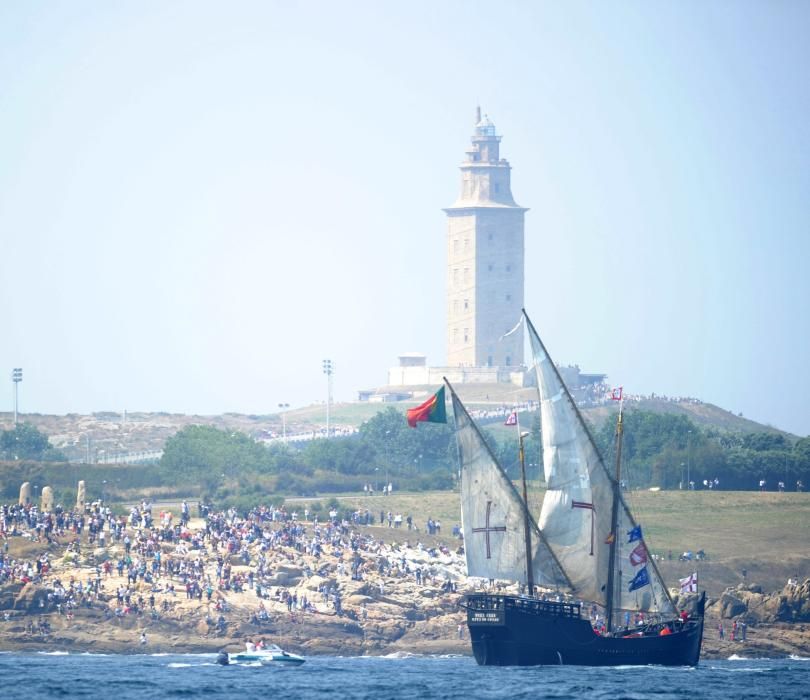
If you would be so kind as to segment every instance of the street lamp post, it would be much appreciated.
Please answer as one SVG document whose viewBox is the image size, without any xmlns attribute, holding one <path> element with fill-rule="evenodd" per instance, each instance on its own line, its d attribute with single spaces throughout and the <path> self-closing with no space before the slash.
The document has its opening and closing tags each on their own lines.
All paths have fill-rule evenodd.
<svg viewBox="0 0 810 700">
<path fill-rule="evenodd" d="M 286 427 L 286 410 L 290 407 L 290 403 L 279 403 L 278 406 L 280 410 L 282 419 L 283 439 L 284 444 L 287 442 Z"/>
<path fill-rule="evenodd" d="M 334 372 L 334 365 L 330 359 L 326 359 L 322 361 L 323 371 L 327 376 L 327 393 L 326 416 L 326 435 L 328 439 L 331 433 L 330 422 L 330 411 L 332 399 L 332 376 Z"/>
<path fill-rule="evenodd" d="M 12 380 L 14 384 L 14 424 L 16 428 L 18 421 L 18 386 L 22 379 L 22 368 L 14 368 L 12 374 Z"/>
</svg>

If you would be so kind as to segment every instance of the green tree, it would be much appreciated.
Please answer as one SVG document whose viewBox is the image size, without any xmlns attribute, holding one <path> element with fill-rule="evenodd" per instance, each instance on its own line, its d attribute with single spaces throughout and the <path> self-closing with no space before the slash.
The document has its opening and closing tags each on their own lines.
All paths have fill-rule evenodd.
<svg viewBox="0 0 810 700">
<path fill-rule="evenodd" d="M 161 460 L 161 470 L 169 484 L 173 480 L 177 483 L 187 480 L 201 487 L 206 495 L 212 494 L 218 483 L 254 472 L 270 471 L 273 466 L 273 460 L 267 449 L 244 433 L 219 430 L 211 426 L 193 425 L 183 429 L 167 440 Z"/>
<path fill-rule="evenodd" d="M 14 429 L 0 432 L 0 450 L 6 459 L 12 460 L 57 461 L 65 461 L 62 453 L 51 446 L 47 436 L 42 433 L 29 423 L 18 424 Z"/>
<path fill-rule="evenodd" d="M 449 449 L 454 434 L 448 424 L 419 423 L 414 430 L 408 425 L 404 415 L 396 409 L 389 407 L 364 423 L 359 430 L 359 438 L 376 452 L 378 465 L 389 468 L 395 473 L 416 473 L 422 471 L 444 470 L 449 472 L 455 462 Z"/>
<path fill-rule="evenodd" d="M 793 447 L 793 453 L 797 469 L 801 471 L 810 471 L 810 436 L 798 440 Z"/>
<path fill-rule="evenodd" d="M 303 451 L 302 460 L 312 469 L 321 469 L 343 474 L 368 474 L 373 472 L 377 459 L 377 453 L 374 447 L 353 435 L 352 437 L 315 440 L 307 444 Z"/>
<path fill-rule="evenodd" d="M 762 432 L 745 434 L 742 438 L 742 447 L 760 452 L 779 450 L 789 450 L 791 446 L 786 437 L 780 433 Z"/>
</svg>

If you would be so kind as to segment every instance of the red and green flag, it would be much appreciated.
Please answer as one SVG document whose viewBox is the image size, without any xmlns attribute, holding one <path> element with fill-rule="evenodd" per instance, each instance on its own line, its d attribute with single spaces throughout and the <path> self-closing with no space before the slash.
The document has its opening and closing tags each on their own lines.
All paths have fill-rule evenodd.
<svg viewBox="0 0 810 700">
<path fill-rule="evenodd" d="M 407 411 L 407 420 L 410 427 L 416 428 L 418 422 L 423 422 L 446 423 L 445 388 L 443 385 L 434 395 L 422 404 Z"/>
</svg>

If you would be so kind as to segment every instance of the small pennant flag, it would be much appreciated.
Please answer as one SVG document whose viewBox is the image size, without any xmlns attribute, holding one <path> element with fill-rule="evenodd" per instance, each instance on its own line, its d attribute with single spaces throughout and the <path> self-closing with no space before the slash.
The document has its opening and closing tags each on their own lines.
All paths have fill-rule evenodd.
<svg viewBox="0 0 810 700">
<path fill-rule="evenodd" d="M 500 336 L 498 340 L 501 341 L 517 332 L 523 325 L 524 318 L 522 314 L 516 325 L 510 330 L 506 332 L 501 336 Z"/>
<path fill-rule="evenodd" d="M 629 584 L 628 591 L 631 592 L 650 584 L 648 572 L 646 566 L 639 570 Z"/>
<path fill-rule="evenodd" d="M 642 539 L 642 531 L 640 525 L 637 525 L 633 528 L 627 532 L 628 538 L 628 544 Z"/>
<path fill-rule="evenodd" d="M 623 396 L 623 387 L 613 388 L 610 396 L 611 400 L 621 401 Z"/>
<path fill-rule="evenodd" d="M 640 542 L 630 554 L 629 558 L 631 565 L 636 566 L 647 563 L 648 558 L 648 554 L 645 546 L 643 542 Z"/>
<path fill-rule="evenodd" d="M 507 418 L 504 425 L 509 426 L 516 426 L 518 422 L 517 412 L 513 411 Z"/>
<path fill-rule="evenodd" d="M 679 580 L 681 593 L 696 593 L 698 589 L 698 575 L 696 571 L 689 576 L 685 578 Z"/>
<path fill-rule="evenodd" d="M 611 532 L 607 537 L 605 540 L 605 544 L 609 545 L 614 543 L 615 539 L 615 533 Z"/>
</svg>

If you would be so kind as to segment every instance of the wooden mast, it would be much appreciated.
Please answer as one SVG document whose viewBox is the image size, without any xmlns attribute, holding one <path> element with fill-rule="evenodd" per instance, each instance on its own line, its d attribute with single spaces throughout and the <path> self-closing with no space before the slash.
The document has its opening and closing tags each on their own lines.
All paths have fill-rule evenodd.
<svg viewBox="0 0 810 700">
<path fill-rule="evenodd" d="M 607 599 L 606 620 L 608 633 L 612 630 L 615 592 L 615 568 L 619 534 L 617 530 L 618 526 L 618 512 L 620 499 L 621 477 L 621 458 L 623 427 L 623 399 L 620 399 L 620 405 L 616 431 L 617 443 L 615 474 L 615 479 L 613 483 L 613 499 L 611 513 L 611 536 L 607 588 Z"/>
<path fill-rule="evenodd" d="M 519 459 L 521 468 L 522 486 L 524 506 L 524 530 L 525 536 L 527 587 L 529 596 L 533 596 L 534 592 L 533 572 L 531 542 L 531 536 L 527 492 L 527 485 L 525 467 L 524 438 L 526 434 L 521 432 L 519 435 Z"/>
</svg>

